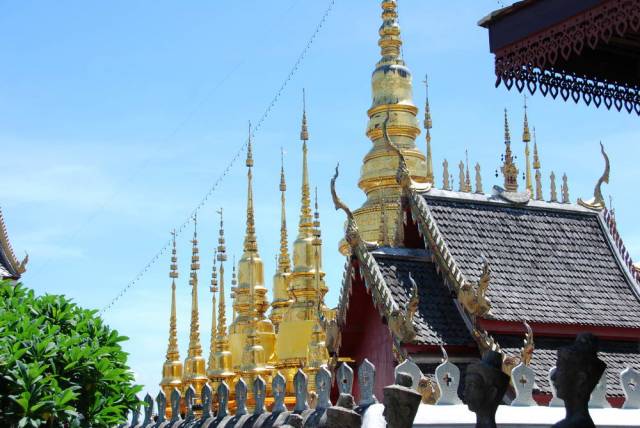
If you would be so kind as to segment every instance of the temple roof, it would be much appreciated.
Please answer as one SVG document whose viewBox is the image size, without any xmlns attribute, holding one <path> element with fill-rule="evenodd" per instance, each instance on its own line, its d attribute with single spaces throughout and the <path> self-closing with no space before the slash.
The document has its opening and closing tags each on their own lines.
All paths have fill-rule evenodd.
<svg viewBox="0 0 640 428">
<path fill-rule="evenodd" d="M 485 317 L 505 321 L 520 321 L 524 319 L 530 322 L 640 328 L 640 289 L 627 270 L 610 238 L 602 214 L 573 205 L 532 201 L 526 207 L 510 204 L 484 196 L 470 195 L 463 197 L 457 192 L 432 191 L 423 195 L 441 235 L 463 274 L 470 281 L 478 281 L 484 257 L 492 267 L 491 279 L 487 294 L 491 302 L 491 313 Z"/>
<path fill-rule="evenodd" d="M 628 367 L 640 367 L 640 349 L 637 342 L 617 342 L 600 340 L 598 356 L 607 364 L 606 372 L 607 376 L 607 396 L 624 396 L 623 391 L 620 385 L 619 373 Z M 551 389 L 548 376 L 550 369 L 556 365 L 557 350 L 561 347 L 569 345 L 574 340 L 570 339 L 544 338 L 535 338 L 535 351 L 534 351 L 530 367 L 534 370 L 536 377 L 536 385 L 541 392 L 551 394 Z M 523 339 L 512 336 L 497 336 L 496 338 L 501 345 L 504 353 L 511 356 L 519 355 Z"/>
<path fill-rule="evenodd" d="M 405 307 L 409 301 L 412 287 L 409 278 L 410 272 L 418 285 L 419 297 L 419 309 L 414 319 L 417 335 L 415 340 L 417 344 L 446 345 L 475 345 L 471 335 L 455 305 L 455 299 L 443 284 L 440 276 L 436 271 L 435 265 L 431 262 L 427 251 L 421 250 L 398 250 L 390 248 L 383 248 L 372 253 L 375 259 L 394 300 L 401 307 Z"/>
</svg>

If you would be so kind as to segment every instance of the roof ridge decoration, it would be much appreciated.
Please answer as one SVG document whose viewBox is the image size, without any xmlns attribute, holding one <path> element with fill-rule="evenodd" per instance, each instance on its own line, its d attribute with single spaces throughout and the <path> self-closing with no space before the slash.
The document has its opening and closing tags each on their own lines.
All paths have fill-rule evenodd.
<svg viewBox="0 0 640 428">
<path fill-rule="evenodd" d="M 395 302 L 381 272 L 380 268 L 369 250 L 377 247 L 377 245 L 364 241 L 360 235 L 357 224 L 352 212 L 337 194 L 335 184 L 339 174 L 339 165 L 337 165 L 331 181 L 331 194 L 336 210 L 342 209 L 347 216 L 347 225 L 344 237 L 351 247 L 352 253 L 362 265 L 361 270 L 378 310 L 388 319 L 388 325 L 394 339 L 395 351 L 404 356 L 400 345 L 414 340 L 416 333 L 413 318 L 418 305 L 417 285 L 413 290 L 412 297 L 405 311 Z M 347 290 L 342 289 L 341 300 L 346 296 Z M 345 313 L 341 315 L 343 322 Z"/>
<path fill-rule="evenodd" d="M 594 189 L 594 195 L 592 199 L 585 201 L 578 197 L 578 204 L 586 208 L 599 211 L 605 208 L 605 201 L 601 189 L 603 183 L 609 183 L 610 173 L 610 161 L 608 156 L 604 148 L 604 145 L 600 142 L 601 153 L 605 161 L 605 169 L 602 175 L 597 182 Z"/>
<path fill-rule="evenodd" d="M 18 260 L 10 242 L 1 207 L 0 210 L 0 249 L 5 255 L 10 265 L 9 267 L 14 271 L 11 273 L 18 277 L 26 271 L 26 266 L 29 260 L 29 256 L 27 252 L 22 261 Z"/>
<path fill-rule="evenodd" d="M 616 222 L 614 212 L 604 207 L 601 213 L 602 219 L 603 219 L 615 250 L 614 252 L 619 256 L 621 262 L 627 269 L 635 281 L 637 286 L 640 286 L 640 271 L 634 264 L 628 251 L 618 231 Z"/>
</svg>

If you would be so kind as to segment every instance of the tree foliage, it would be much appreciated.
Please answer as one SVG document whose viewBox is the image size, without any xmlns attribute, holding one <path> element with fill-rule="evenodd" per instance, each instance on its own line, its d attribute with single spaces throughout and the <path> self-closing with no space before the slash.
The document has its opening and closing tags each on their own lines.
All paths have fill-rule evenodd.
<svg viewBox="0 0 640 428">
<path fill-rule="evenodd" d="M 69 426 L 104 427 L 117 425 L 125 420 L 128 409 L 134 408 L 139 402 L 135 395 L 141 388 L 133 384 L 133 375 L 127 364 L 127 355 L 119 344 L 127 339 L 105 325 L 95 311 L 83 309 L 63 296 L 47 295 L 36 297 L 33 291 L 22 285 L 0 280 L 0 427 L 54 427 Z"/>
</svg>

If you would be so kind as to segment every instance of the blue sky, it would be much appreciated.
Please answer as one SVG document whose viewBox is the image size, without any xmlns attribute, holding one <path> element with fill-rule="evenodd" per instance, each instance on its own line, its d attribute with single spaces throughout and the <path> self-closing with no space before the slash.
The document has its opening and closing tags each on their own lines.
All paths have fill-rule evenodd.
<svg viewBox="0 0 640 428">
<path fill-rule="evenodd" d="M 31 260 L 24 282 L 39 293 L 63 293 L 86 307 L 100 308 L 109 303 L 169 238 L 169 231 L 184 221 L 245 140 L 248 119 L 257 122 L 313 31 L 329 2 L 300 0 L 223 2 L 196 1 L 184 2 L 162 1 L 61 2 L 0 1 L 0 151 L 3 162 L 0 201 L 17 255 L 29 252 Z M 255 138 L 257 232 L 267 279 L 273 275 L 278 241 L 279 198 L 278 193 L 280 147 L 284 148 L 289 191 L 288 222 L 293 237 L 298 218 L 301 156 L 299 133 L 302 87 L 306 88 L 310 130 L 311 182 L 319 187 L 329 305 L 336 305 L 344 261 L 337 251 L 344 217 L 333 210 L 327 186 L 335 164 L 341 162 L 340 194 L 355 209 L 365 198 L 357 186 L 361 160 L 371 145 L 364 133 L 370 101 L 370 74 L 378 58 L 379 1 L 338 0 L 309 53 Z M 399 5 L 405 58 L 414 75 L 414 100 L 421 110 L 424 102 L 423 74 L 429 73 L 436 177 L 440 184 L 442 159 L 457 165 L 468 148 L 470 160 L 482 164 L 485 189 L 498 182 L 494 175 L 503 149 L 502 109 L 509 108 L 516 150 L 521 151 L 522 95 L 494 87 L 493 59 L 488 50 L 488 35 L 475 23 L 499 4 L 490 0 L 446 2 L 402 0 Z M 529 99 L 529 122 L 536 127 L 547 192 L 549 171 L 568 174 L 572 200 L 590 197 L 603 168 L 597 141 L 604 141 L 612 162 L 611 184 L 603 190 L 613 196 L 620 230 L 632 255 L 640 259 L 640 228 L 636 219 L 640 123 L 637 116 L 547 99 L 538 94 Z M 109 324 L 131 339 L 125 346 L 138 381 L 155 395 L 166 348 L 170 294 L 166 253 L 104 317 Z M 240 255 L 244 229 L 245 169 L 240 160 L 201 210 L 199 227 L 202 259 L 201 284 L 208 284 L 217 230 L 216 208 L 225 207 L 229 255 Z M 178 291 L 180 347 L 184 358 L 188 339 L 189 288 L 187 282 L 190 228 L 179 238 L 180 280 Z M 200 287 L 202 346 L 208 349 L 211 293 Z M 424 150 L 423 135 L 417 143 Z"/>
</svg>

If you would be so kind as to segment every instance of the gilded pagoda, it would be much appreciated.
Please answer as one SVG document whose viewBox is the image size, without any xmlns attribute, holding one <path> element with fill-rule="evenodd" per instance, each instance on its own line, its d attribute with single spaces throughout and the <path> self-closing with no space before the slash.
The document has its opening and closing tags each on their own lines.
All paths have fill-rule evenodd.
<svg viewBox="0 0 640 428">
<path fill-rule="evenodd" d="M 322 245 L 317 198 L 313 212 L 308 164 L 309 138 L 306 108 L 303 103 L 302 121 L 300 135 L 302 143 L 302 179 L 300 215 L 297 234 L 290 257 L 286 213 L 286 181 L 283 161 L 281 168 L 279 188 L 281 199 L 280 243 L 276 269 L 272 282 L 273 298 L 269 302 L 263 262 L 259 255 L 258 237 L 255 225 L 255 210 L 253 193 L 254 165 L 252 133 L 250 128 L 246 155 L 247 181 L 246 222 L 242 256 L 232 268 L 230 295 L 232 299 L 233 317 L 227 324 L 226 305 L 225 263 L 227 259 L 222 208 L 220 212 L 220 224 L 217 248 L 213 252 L 214 260 L 210 284 L 212 320 L 210 335 L 209 359 L 205 358 L 200 338 L 198 295 L 200 260 L 197 232 L 194 228 L 189 281 L 191 288 L 191 307 L 188 355 L 183 363 L 180 357 L 177 340 L 176 283 L 178 276 L 178 260 L 174 233 L 170 272 L 171 284 L 171 308 L 168 347 L 162 373 L 161 388 L 168 398 L 175 388 L 183 394 L 191 387 L 197 392 L 196 404 L 203 386 L 207 383 L 215 391 L 219 383 L 224 381 L 229 387 L 241 378 L 250 386 L 259 376 L 270 386 L 274 374 L 281 373 L 288 380 L 287 402 L 294 402 L 293 378 L 298 368 L 303 368 L 310 377 L 308 384 L 311 391 L 315 384 L 313 376 L 322 366 L 331 363 L 325 343 L 325 325 L 333 316 L 333 312 L 324 305 L 324 297 L 328 290 L 322 268 Z M 167 413 L 172 412 L 167 399 Z"/>
</svg>

